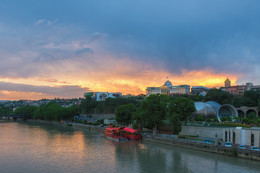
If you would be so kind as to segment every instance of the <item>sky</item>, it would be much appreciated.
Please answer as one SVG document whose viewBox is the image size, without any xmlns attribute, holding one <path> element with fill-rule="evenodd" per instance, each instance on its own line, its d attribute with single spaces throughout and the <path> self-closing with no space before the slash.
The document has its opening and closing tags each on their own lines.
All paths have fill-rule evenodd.
<svg viewBox="0 0 260 173">
<path fill-rule="evenodd" d="M 251 82 L 255 85 L 260 85 L 260 0 L 210 0 L 165 0 L 161 1 L 153 0 L 76 0 L 72 1 L 66 0 L 0 0 L 0 100 L 16 100 L 25 99 L 36 100 L 44 98 L 68 98 L 83 97 L 84 92 L 120 92 L 124 94 L 145 94 L 146 87 L 161 86 L 167 79 L 171 81 L 173 85 L 181 85 L 185 84 L 193 86 L 220 87 L 224 85 L 224 80 L 228 77 L 234 85 Z"/>
</svg>

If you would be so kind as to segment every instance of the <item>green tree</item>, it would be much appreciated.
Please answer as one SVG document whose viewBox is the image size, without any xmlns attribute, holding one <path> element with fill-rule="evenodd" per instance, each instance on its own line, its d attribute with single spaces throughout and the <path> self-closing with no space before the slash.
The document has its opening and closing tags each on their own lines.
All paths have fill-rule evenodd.
<svg viewBox="0 0 260 173">
<path fill-rule="evenodd" d="M 75 116 L 80 114 L 81 112 L 81 108 L 80 107 L 76 105 L 73 105 L 67 108 L 67 113 L 66 118 L 67 120 L 71 119 Z"/>
<path fill-rule="evenodd" d="M 155 94 L 149 95 L 146 99 L 142 101 L 140 109 L 141 112 L 143 117 L 141 118 L 144 122 L 143 121 L 144 126 L 149 128 L 153 128 L 153 134 L 157 134 L 156 133 L 157 128 L 163 124 L 163 120 L 165 120 L 166 116 L 166 106 L 169 100 L 169 97 L 165 95 Z"/>
<path fill-rule="evenodd" d="M 223 91 L 220 89 L 211 89 L 211 91 L 210 89 L 206 95 L 206 101 L 215 101 L 219 103 L 220 104 L 234 104 L 232 103 L 233 101 L 233 95 L 227 92 Z"/>
<path fill-rule="evenodd" d="M 37 107 L 35 106 L 22 106 L 24 107 L 17 108 L 14 113 L 20 115 L 25 115 L 29 118 L 31 118 L 32 117 L 34 112 L 36 111 Z"/>
<path fill-rule="evenodd" d="M 248 90 L 250 91 L 247 91 L 243 94 L 242 101 L 243 106 L 249 106 L 249 107 L 253 106 L 257 106 L 259 105 L 260 93 L 256 91 Z"/>
<path fill-rule="evenodd" d="M 205 117 L 202 115 L 197 115 L 199 116 L 195 117 L 195 121 L 205 121 Z"/>
<path fill-rule="evenodd" d="M 130 124 L 131 124 L 132 115 L 136 110 L 136 108 L 134 104 L 126 104 L 128 105 L 123 105 L 119 106 L 115 113 L 116 117 L 116 119 L 117 123 L 121 124 L 125 126 L 129 125 Z"/>
<path fill-rule="evenodd" d="M 250 112 L 248 115 L 248 119 L 251 120 L 256 120 L 257 118 L 257 116 L 255 112 Z"/>
<path fill-rule="evenodd" d="M 5 115 L 12 114 L 13 112 L 11 108 L 2 106 L 0 108 L 0 114 Z"/>
<path fill-rule="evenodd" d="M 173 126 L 173 134 L 179 134 L 180 133 L 182 128 L 181 125 L 180 116 L 177 114 L 173 113 L 171 117 L 171 122 Z"/>
<path fill-rule="evenodd" d="M 169 112 L 171 115 L 176 114 L 180 116 L 180 120 L 183 121 L 189 121 L 187 120 L 191 117 L 192 113 L 196 111 L 194 102 L 190 99 L 182 97 L 178 97 L 180 98 L 173 99 L 169 104 L 168 108 Z"/>
<path fill-rule="evenodd" d="M 93 99 L 89 96 L 87 96 L 81 101 L 80 108 L 83 110 L 81 111 L 87 114 L 94 113 L 95 113 L 94 111 L 97 106 L 98 106 L 98 102 Z"/>
<path fill-rule="evenodd" d="M 132 118 L 133 122 L 139 126 L 137 127 L 140 127 L 141 132 L 142 130 L 143 125 L 145 122 L 146 112 L 145 112 L 146 110 L 141 109 L 143 108 L 137 108 L 137 109 L 134 113 L 133 111 Z"/>
</svg>

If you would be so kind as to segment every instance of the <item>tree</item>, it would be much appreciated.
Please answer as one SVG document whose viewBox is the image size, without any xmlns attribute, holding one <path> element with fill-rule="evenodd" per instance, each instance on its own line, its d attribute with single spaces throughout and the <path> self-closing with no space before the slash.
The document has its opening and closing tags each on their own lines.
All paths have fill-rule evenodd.
<svg viewBox="0 0 260 173">
<path fill-rule="evenodd" d="M 206 100 L 209 101 L 215 101 L 219 103 L 220 104 L 233 104 L 232 101 L 233 103 L 232 99 L 233 101 L 233 95 L 227 92 L 223 91 L 220 89 L 211 89 L 211 91 L 210 89 L 206 95 Z"/>
<path fill-rule="evenodd" d="M 200 114 L 200 116 L 199 114 L 196 118 L 195 116 L 195 121 L 205 121 L 205 117 L 204 116 Z"/>
<path fill-rule="evenodd" d="M 153 134 L 156 134 L 157 127 L 163 124 L 163 120 L 165 120 L 166 114 L 166 106 L 169 100 L 169 98 L 167 95 L 153 94 L 149 96 L 144 100 L 142 101 L 141 106 L 139 111 L 141 112 L 143 117 L 141 118 L 143 121 L 144 126 L 149 128 L 153 128 Z"/>
<path fill-rule="evenodd" d="M 97 107 L 98 103 L 98 102 L 93 99 L 89 96 L 86 96 L 82 101 L 80 106 L 83 112 L 87 114 L 92 113 L 95 108 Z"/>
<path fill-rule="evenodd" d="M 173 134 L 179 134 L 181 131 L 181 125 L 180 116 L 179 115 L 174 113 L 175 114 L 172 114 L 171 118 L 171 122 L 173 126 Z"/>
<path fill-rule="evenodd" d="M 136 110 L 136 108 L 134 104 L 126 104 L 128 105 L 123 105 L 119 106 L 115 113 L 116 117 L 117 124 L 118 123 L 119 123 L 125 126 L 129 125 L 130 124 L 131 124 L 132 115 Z"/>
<path fill-rule="evenodd" d="M 134 113 L 133 111 L 132 117 L 132 121 L 139 126 L 141 131 L 142 131 L 143 124 L 145 123 L 146 110 L 144 110 L 140 108 L 138 108 Z"/>
<path fill-rule="evenodd" d="M 187 120 L 191 117 L 192 113 L 196 111 L 195 106 L 193 101 L 187 98 L 182 97 L 178 97 L 180 98 L 173 99 L 169 104 L 168 108 L 169 112 L 171 115 L 175 114 L 179 115 L 180 120 L 183 121 L 189 121 Z"/>
<path fill-rule="evenodd" d="M 257 120 L 257 116 L 255 112 L 250 112 L 248 115 L 248 119 L 251 120 Z"/>
<path fill-rule="evenodd" d="M 76 105 L 73 105 L 67 108 L 67 110 L 68 112 L 66 118 L 67 120 L 70 119 L 75 116 L 80 114 L 81 112 L 81 111 L 80 107 Z"/>
<path fill-rule="evenodd" d="M 22 106 L 24 107 L 17 108 L 14 113 L 20 115 L 25 115 L 29 117 L 27 118 L 31 118 L 32 117 L 34 112 L 37 108 L 36 106 Z"/>
<path fill-rule="evenodd" d="M 242 104 L 245 106 L 249 106 L 249 107 L 253 106 L 257 106 L 259 105 L 260 93 L 256 91 L 248 90 L 250 91 L 246 91 L 243 95 L 242 100 Z"/>
<path fill-rule="evenodd" d="M 12 114 L 13 113 L 12 109 L 8 107 L 3 107 L 2 105 L 0 108 L 0 114 L 7 114 L 5 115 Z"/>
</svg>

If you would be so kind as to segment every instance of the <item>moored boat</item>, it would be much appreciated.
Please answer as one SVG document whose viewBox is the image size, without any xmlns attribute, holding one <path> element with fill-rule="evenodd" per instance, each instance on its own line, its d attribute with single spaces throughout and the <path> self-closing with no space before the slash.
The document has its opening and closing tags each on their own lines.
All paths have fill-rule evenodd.
<svg viewBox="0 0 260 173">
<path fill-rule="evenodd" d="M 119 141 L 134 140 L 140 140 L 142 139 L 141 132 L 137 130 L 127 127 L 114 127 L 110 126 L 105 130 L 104 134 L 107 138 L 115 141 Z"/>
</svg>

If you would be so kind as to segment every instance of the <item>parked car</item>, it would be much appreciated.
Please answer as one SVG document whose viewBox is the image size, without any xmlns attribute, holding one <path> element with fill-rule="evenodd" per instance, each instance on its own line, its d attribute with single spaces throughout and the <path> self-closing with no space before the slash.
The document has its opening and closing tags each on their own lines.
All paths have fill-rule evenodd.
<svg viewBox="0 0 260 173">
<path fill-rule="evenodd" d="M 228 147 L 232 147 L 232 146 L 231 142 L 225 142 L 225 145 L 223 146 Z"/>
<path fill-rule="evenodd" d="M 204 143 L 211 144 L 211 140 L 210 139 L 206 139 L 205 141 L 204 139 Z"/>
<path fill-rule="evenodd" d="M 253 147 L 252 145 L 251 150 L 258 151 L 260 151 L 260 149 L 258 147 L 254 146 Z"/>
<path fill-rule="evenodd" d="M 245 149 L 247 148 L 243 145 L 239 145 L 238 148 L 241 149 Z"/>
</svg>

